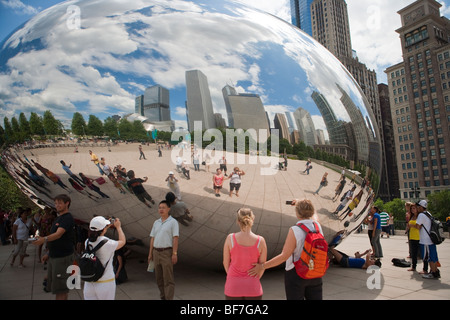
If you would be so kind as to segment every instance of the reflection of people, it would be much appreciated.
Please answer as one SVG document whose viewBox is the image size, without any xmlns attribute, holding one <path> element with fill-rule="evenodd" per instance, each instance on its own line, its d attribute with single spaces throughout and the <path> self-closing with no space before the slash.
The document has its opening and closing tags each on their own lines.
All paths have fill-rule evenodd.
<svg viewBox="0 0 450 320">
<path fill-rule="evenodd" d="M 189 210 L 184 202 L 180 201 L 177 201 L 177 199 L 174 193 L 170 192 L 168 192 L 165 198 L 168 203 L 170 207 L 169 214 L 170 215 L 174 218 L 180 223 L 186 226 L 190 225 L 185 221 L 191 222 L 193 219 L 193 217 Z"/>
<path fill-rule="evenodd" d="M 89 153 L 91 157 L 91 161 L 98 167 L 100 175 L 103 175 L 104 173 L 101 167 L 100 166 L 99 160 L 96 154 L 95 154 L 90 150 L 89 149 Z"/>
<path fill-rule="evenodd" d="M 326 172 L 325 172 L 322 178 L 319 186 L 317 190 L 313 193 L 314 195 L 318 194 L 321 188 L 325 186 L 327 186 L 328 182 L 327 177 L 328 173 Z"/>
<path fill-rule="evenodd" d="M 371 248 L 362 253 L 356 252 L 354 257 L 350 257 L 344 253 L 341 252 L 333 248 L 329 249 L 330 258 L 335 260 L 334 261 L 338 264 L 343 267 L 352 268 L 356 268 L 367 269 L 369 266 L 374 265 L 381 267 L 381 263 L 380 260 L 376 260 L 371 257 Z M 361 258 L 366 254 L 366 258 Z"/>
<path fill-rule="evenodd" d="M 128 178 L 130 179 L 127 183 L 128 185 L 132 190 L 136 197 L 150 208 L 151 208 L 151 205 L 147 203 L 146 199 L 147 200 L 153 204 L 155 204 L 155 202 L 145 189 L 142 184 L 146 182 L 149 179 L 145 176 L 144 179 L 138 178 L 135 177 L 135 174 L 133 170 L 129 170 L 127 174 Z"/>
<path fill-rule="evenodd" d="M 215 192 L 215 196 L 218 197 L 220 197 L 220 189 L 222 188 L 224 179 L 224 175 L 222 173 L 221 169 L 216 169 L 216 173 L 213 177 L 213 187 Z"/>
<path fill-rule="evenodd" d="M 165 181 L 166 181 L 169 188 L 176 196 L 177 199 L 181 201 L 181 195 L 180 188 L 178 184 L 178 178 L 177 180 L 173 173 L 174 172 L 170 171 L 168 176 Z"/>
<path fill-rule="evenodd" d="M 274 267 L 286 261 L 285 284 L 286 298 L 289 300 L 322 300 L 323 291 L 322 288 L 322 278 L 304 279 L 298 276 L 293 262 L 300 258 L 307 233 L 296 225 L 290 228 L 281 253 L 265 263 L 256 264 L 255 267 L 249 270 L 249 275 L 261 277 L 265 269 Z M 313 218 L 315 210 L 310 200 L 305 199 L 303 200 L 295 200 L 291 203 L 295 206 L 296 215 L 299 220 L 296 224 L 301 223 L 305 225 L 308 229 L 313 230 L 317 226 L 321 234 L 323 234 L 321 226 Z"/>
<path fill-rule="evenodd" d="M 232 197 L 232 194 L 235 189 L 236 191 L 236 196 L 239 197 L 239 191 L 241 184 L 241 176 L 245 175 L 245 172 L 237 167 L 235 167 L 233 171 L 229 176 L 228 179 L 230 179 L 230 191 L 229 196 Z"/>
<path fill-rule="evenodd" d="M 253 212 L 248 208 L 241 208 L 237 214 L 237 221 L 240 228 L 240 232 L 229 234 L 225 242 L 223 252 L 223 264 L 227 274 L 224 292 L 227 300 L 262 299 L 263 291 L 259 277 L 252 277 L 248 275 L 247 271 L 251 268 L 253 263 L 262 263 L 266 261 L 267 255 L 267 249 L 265 239 L 262 237 L 253 233 L 251 229 L 255 218 Z"/>
</svg>

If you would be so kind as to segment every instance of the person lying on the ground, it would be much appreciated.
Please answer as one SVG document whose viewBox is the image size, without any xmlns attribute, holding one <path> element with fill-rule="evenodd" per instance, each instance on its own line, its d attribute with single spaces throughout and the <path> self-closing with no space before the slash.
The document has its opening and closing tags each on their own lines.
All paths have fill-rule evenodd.
<svg viewBox="0 0 450 320">
<path fill-rule="evenodd" d="M 343 267 L 352 268 L 356 268 L 367 269 L 369 266 L 376 265 L 381 268 L 381 263 L 379 259 L 376 260 L 371 257 L 371 249 L 366 250 L 364 253 L 355 252 L 355 257 L 350 257 L 344 253 L 337 250 L 331 247 L 329 250 L 330 259 L 337 264 Z M 362 256 L 366 255 L 365 260 Z"/>
</svg>

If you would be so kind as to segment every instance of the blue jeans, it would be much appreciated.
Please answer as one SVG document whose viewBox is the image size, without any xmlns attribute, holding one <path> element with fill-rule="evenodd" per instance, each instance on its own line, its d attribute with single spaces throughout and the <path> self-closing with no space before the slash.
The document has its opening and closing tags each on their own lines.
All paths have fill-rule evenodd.
<svg viewBox="0 0 450 320">
<path fill-rule="evenodd" d="M 374 236 L 372 238 L 371 243 L 374 249 L 374 254 L 376 258 L 382 258 L 383 256 L 383 254 L 380 239 L 382 230 L 380 229 L 376 229 L 375 232 Z"/>
</svg>

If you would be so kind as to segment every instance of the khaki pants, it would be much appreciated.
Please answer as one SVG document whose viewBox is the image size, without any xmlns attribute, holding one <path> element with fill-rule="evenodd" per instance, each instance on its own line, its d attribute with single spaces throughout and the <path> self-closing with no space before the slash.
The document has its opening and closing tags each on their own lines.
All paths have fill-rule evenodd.
<svg viewBox="0 0 450 320">
<path fill-rule="evenodd" d="M 174 296 L 174 291 L 175 287 L 173 270 L 172 257 L 172 249 L 161 251 L 154 249 L 153 252 L 153 256 L 155 267 L 155 275 L 157 284 L 160 291 L 160 298 L 163 300 L 173 300 Z"/>
</svg>

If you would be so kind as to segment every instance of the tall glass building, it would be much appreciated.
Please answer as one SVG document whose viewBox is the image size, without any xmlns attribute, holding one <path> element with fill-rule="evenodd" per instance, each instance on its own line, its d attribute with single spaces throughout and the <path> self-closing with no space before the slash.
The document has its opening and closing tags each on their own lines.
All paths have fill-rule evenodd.
<svg viewBox="0 0 450 320">
<path fill-rule="evenodd" d="M 313 36 L 312 30 L 311 13 L 311 5 L 315 0 L 290 0 L 291 6 L 291 18 L 292 24 L 298 27 L 307 33 L 311 36 Z"/>
</svg>

